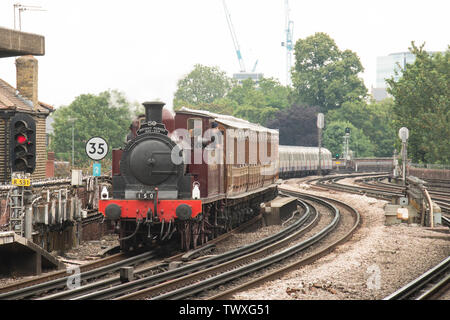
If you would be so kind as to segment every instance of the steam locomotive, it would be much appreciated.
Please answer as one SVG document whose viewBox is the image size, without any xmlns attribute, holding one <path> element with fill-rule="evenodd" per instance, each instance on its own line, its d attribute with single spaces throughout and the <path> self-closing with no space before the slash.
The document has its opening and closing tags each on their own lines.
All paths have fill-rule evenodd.
<svg viewBox="0 0 450 320">
<path fill-rule="evenodd" d="M 144 102 L 145 118 L 131 126 L 125 147 L 113 151 L 112 198 L 103 195 L 99 201 L 99 211 L 116 223 L 120 233 L 121 250 L 130 251 L 142 247 L 152 246 L 162 241 L 178 238 L 180 248 L 185 251 L 194 248 L 248 220 L 259 213 L 261 203 L 276 197 L 280 160 L 286 168 L 282 172 L 287 176 L 294 176 L 287 172 L 296 163 L 294 159 L 307 159 L 299 155 L 300 149 L 285 148 L 279 150 L 279 135 L 277 131 L 230 116 L 205 111 L 183 108 L 174 115 L 163 107 L 163 102 Z M 313 171 L 319 161 L 312 162 L 312 150 L 308 150 L 308 171 L 296 166 L 296 174 Z M 326 149 L 322 148 L 322 167 L 324 171 L 331 169 L 331 153 L 328 161 Z"/>
</svg>

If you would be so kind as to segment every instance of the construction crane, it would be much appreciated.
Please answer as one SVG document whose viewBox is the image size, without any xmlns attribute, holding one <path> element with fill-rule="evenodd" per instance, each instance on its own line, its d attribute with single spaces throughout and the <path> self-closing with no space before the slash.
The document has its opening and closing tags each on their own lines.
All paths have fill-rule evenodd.
<svg viewBox="0 0 450 320">
<path fill-rule="evenodd" d="M 235 32 L 231 19 L 231 17 L 227 8 L 225 0 L 222 0 L 223 4 L 227 21 L 231 34 L 233 42 L 237 56 L 239 62 L 240 68 L 240 72 L 246 72 L 245 64 L 244 63 L 241 52 L 240 53 L 240 48 Z"/>
<path fill-rule="evenodd" d="M 293 43 L 292 38 L 293 40 L 293 29 L 294 23 L 289 17 L 289 12 L 290 10 L 289 5 L 289 1 L 285 0 L 285 27 L 286 41 L 281 43 L 281 45 L 286 47 L 286 86 L 290 86 L 292 82 L 291 79 L 292 57 Z"/>
<path fill-rule="evenodd" d="M 232 23 L 230 14 L 226 5 L 225 0 L 222 0 L 229 29 L 232 37 L 233 42 L 239 63 L 240 67 L 240 73 L 233 73 L 233 78 L 237 80 L 239 84 L 240 83 L 245 80 L 250 78 L 257 83 L 261 79 L 263 78 L 263 74 L 255 72 L 258 60 L 256 60 L 251 72 L 247 72 L 245 66 L 240 49 L 236 34 Z"/>
</svg>

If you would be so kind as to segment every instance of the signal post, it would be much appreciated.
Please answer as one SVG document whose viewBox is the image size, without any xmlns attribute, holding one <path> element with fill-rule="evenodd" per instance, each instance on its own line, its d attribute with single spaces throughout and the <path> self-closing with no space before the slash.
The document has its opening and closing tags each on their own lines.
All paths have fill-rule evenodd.
<svg viewBox="0 0 450 320">
<path fill-rule="evenodd" d="M 36 123 L 31 115 L 24 113 L 18 113 L 11 119 L 10 126 L 10 133 L 9 138 L 10 152 L 11 184 L 16 187 L 12 191 L 11 197 L 12 205 L 12 214 L 10 220 L 10 230 L 21 236 L 32 239 L 32 212 L 31 203 L 32 199 L 31 182 L 31 175 L 34 171 L 36 166 Z"/>
</svg>

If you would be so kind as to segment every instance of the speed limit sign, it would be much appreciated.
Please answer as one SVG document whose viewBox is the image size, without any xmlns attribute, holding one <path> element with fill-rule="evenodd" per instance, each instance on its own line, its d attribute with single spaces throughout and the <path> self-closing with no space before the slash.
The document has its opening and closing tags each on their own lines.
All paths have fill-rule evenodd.
<svg viewBox="0 0 450 320">
<path fill-rule="evenodd" d="M 107 155 L 108 151 L 108 145 L 104 139 L 100 137 L 91 137 L 87 142 L 85 147 L 86 153 L 90 159 L 95 160 L 97 161 L 102 159 Z"/>
</svg>

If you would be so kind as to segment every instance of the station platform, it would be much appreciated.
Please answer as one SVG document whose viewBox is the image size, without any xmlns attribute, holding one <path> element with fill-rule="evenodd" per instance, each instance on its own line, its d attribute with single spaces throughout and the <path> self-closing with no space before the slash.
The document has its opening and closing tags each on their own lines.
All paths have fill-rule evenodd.
<svg viewBox="0 0 450 320">
<path fill-rule="evenodd" d="M 43 270 L 51 270 L 64 268 L 64 264 L 50 254 L 39 246 L 27 239 L 18 235 L 12 231 L 0 232 L 0 274 L 20 276 L 31 275 L 37 275 L 41 274 Z"/>
</svg>

